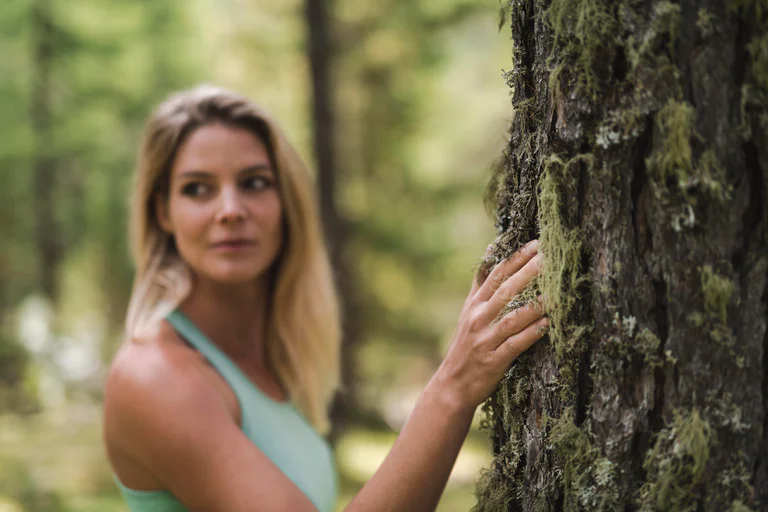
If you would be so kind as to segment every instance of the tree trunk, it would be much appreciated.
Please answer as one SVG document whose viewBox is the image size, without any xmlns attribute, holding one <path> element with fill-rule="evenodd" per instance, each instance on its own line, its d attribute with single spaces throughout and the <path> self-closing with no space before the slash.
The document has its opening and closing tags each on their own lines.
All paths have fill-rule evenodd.
<svg viewBox="0 0 768 512">
<path fill-rule="evenodd" d="M 496 457 L 479 484 L 477 510 L 630 510 L 719 511 L 768 510 L 768 335 L 768 135 L 768 4 L 754 0 L 685 0 L 678 3 L 654 0 L 511 0 L 508 9 L 513 38 L 514 69 L 505 75 L 513 91 L 514 114 L 509 146 L 488 190 L 500 234 L 489 260 L 498 261 L 532 238 L 539 237 L 547 261 L 537 284 L 549 304 L 552 327 L 548 337 L 517 361 L 485 408 Z"/>
<path fill-rule="evenodd" d="M 314 151 L 317 169 L 320 209 L 337 284 L 341 297 L 343 320 L 342 360 L 341 364 L 342 388 L 334 403 L 331 413 L 332 429 L 330 437 L 334 443 L 352 420 L 357 408 L 356 389 L 355 354 L 362 330 L 361 317 L 353 267 L 346 259 L 350 237 L 349 227 L 339 210 L 337 196 L 337 180 L 335 124 L 332 89 L 332 57 L 331 44 L 328 31 L 330 20 L 329 12 L 330 6 L 327 0 L 305 0 L 304 8 L 307 31 L 307 51 L 312 75 L 312 113 L 314 132 Z"/>
<path fill-rule="evenodd" d="M 55 300 L 57 293 L 57 273 L 62 253 L 56 219 L 56 207 L 55 203 L 56 177 L 54 150 L 52 143 L 52 80 L 51 76 L 54 54 L 54 30 L 50 0 L 35 0 L 32 7 L 33 57 L 32 62 L 31 121 L 33 138 L 33 159 L 32 164 L 33 182 L 34 211 L 36 218 L 36 244 L 38 253 L 40 285 L 44 294 Z"/>
</svg>

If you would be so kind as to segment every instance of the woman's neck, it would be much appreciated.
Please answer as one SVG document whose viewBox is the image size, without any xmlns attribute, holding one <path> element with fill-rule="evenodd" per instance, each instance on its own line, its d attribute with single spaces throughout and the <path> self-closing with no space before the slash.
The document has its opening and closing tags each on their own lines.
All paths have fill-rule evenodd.
<svg viewBox="0 0 768 512">
<path fill-rule="evenodd" d="M 233 360 L 247 360 L 258 366 L 265 366 L 265 356 L 266 326 L 269 300 L 269 280 L 267 275 L 248 285 L 234 285 L 218 283 L 199 278 L 194 279 L 190 295 L 181 303 L 180 310 L 214 343 Z"/>
</svg>

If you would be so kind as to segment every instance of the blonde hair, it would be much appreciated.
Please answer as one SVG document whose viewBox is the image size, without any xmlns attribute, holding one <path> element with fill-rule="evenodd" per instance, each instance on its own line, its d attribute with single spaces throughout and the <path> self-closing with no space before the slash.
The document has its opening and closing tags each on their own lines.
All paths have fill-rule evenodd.
<svg viewBox="0 0 768 512">
<path fill-rule="evenodd" d="M 200 86 L 174 95 L 158 106 L 147 123 L 136 170 L 130 218 L 130 238 L 136 273 L 125 325 L 127 338 L 140 339 L 157 328 L 159 322 L 189 295 L 192 285 L 191 271 L 176 250 L 172 239 L 160 227 L 155 209 L 156 195 L 167 193 L 171 167 L 179 146 L 190 133 L 200 126 L 216 122 L 249 129 L 264 142 L 276 169 L 285 222 L 284 243 L 274 267 L 272 294 L 269 309 L 266 347 L 268 360 L 298 408 L 321 433 L 329 430 L 328 407 L 339 382 L 340 324 L 338 300 L 318 212 L 313 183 L 302 160 L 270 116 L 250 100 L 225 89 L 209 86 Z"/>
</svg>

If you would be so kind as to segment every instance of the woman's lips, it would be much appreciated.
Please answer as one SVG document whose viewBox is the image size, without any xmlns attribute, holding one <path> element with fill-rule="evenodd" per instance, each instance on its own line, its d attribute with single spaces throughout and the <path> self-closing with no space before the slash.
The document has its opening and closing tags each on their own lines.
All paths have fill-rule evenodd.
<svg viewBox="0 0 768 512">
<path fill-rule="evenodd" d="M 255 245 L 253 241 L 243 240 L 235 240 L 222 242 L 217 243 L 212 246 L 214 250 L 227 252 L 232 251 L 239 251 L 249 249 Z"/>
</svg>

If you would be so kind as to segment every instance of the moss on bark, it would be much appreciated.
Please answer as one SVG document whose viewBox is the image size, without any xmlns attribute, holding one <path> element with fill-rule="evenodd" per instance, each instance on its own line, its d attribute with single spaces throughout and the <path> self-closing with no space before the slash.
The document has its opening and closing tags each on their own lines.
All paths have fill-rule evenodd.
<svg viewBox="0 0 768 512">
<path fill-rule="evenodd" d="M 490 183 L 486 200 L 500 234 L 486 261 L 496 263 L 533 237 L 540 238 L 545 264 L 536 286 L 510 301 L 508 308 L 518 307 L 539 292 L 545 295 L 552 326 L 548 338 L 516 361 L 485 408 L 485 425 L 493 440 L 495 459 L 478 486 L 478 511 L 537 510 L 750 510 L 768 506 L 768 456 L 768 357 L 768 127 L 768 3 L 764 0 L 733 0 L 727 5 L 710 0 L 679 3 L 663 0 L 510 0 L 506 11 L 513 38 L 513 68 L 505 73 L 515 108 L 509 143 Z"/>
</svg>

